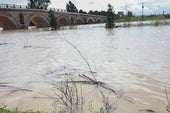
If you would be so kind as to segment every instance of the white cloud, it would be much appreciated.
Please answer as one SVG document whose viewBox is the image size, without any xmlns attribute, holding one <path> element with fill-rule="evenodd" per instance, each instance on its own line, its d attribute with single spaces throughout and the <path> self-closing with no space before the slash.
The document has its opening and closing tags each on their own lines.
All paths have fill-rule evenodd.
<svg viewBox="0 0 170 113">
<path fill-rule="evenodd" d="M 82 9 L 86 11 L 93 10 L 107 10 L 107 6 L 109 2 L 110 3 L 114 6 L 114 10 L 117 12 L 118 11 L 125 11 L 125 6 L 127 6 L 127 10 L 129 10 L 133 12 L 135 14 L 141 14 L 141 10 L 142 8 L 141 6 L 143 1 L 145 7 L 144 10 L 145 14 L 158 14 L 164 11 L 167 13 L 170 13 L 170 0 L 71 0 L 77 7 L 78 9 Z M 51 0 L 52 3 L 51 3 L 50 7 L 58 8 L 63 9 L 67 8 L 66 7 L 66 2 L 67 4 L 69 0 Z M 27 4 L 27 0 L 0 0 L 0 3 L 15 4 Z"/>
<path fill-rule="evenodd" d="M 114 6 L 114 10 L 117 12 L 118 11 L 125 11 L 125 7 L 127 7 L 127 10 L 132 11 L 133 13 L 138 15 L 141 14 L 142 7 L 142 3 L 144 3 L 145 8 L 144 9 L 145 14 L 158 14 L 164 10 L 168 10 L 166 11 L 167 13 L 170 9 L 169 7 L 170 5 L 170 1 L 168 0 L 127 0 L 104 0 L 106 1 L 100 0 L 72 0 L 75 5 L 76 5 L 78 9 L 82 9 L 86 11 L 93 10 L 107 10 L 107 4 L 110 3 Z M 52 2 L 51 8 L 52 7 L 65 8 L 66 4 L 69 1 L 67 0 L 51 0 Z"/>
</svg>

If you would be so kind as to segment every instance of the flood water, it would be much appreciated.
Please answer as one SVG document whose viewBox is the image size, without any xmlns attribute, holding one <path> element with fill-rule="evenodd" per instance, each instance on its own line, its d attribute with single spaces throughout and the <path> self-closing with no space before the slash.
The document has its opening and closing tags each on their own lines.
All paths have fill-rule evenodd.
<svg viewBox="0 0 170 113">
<path fill-rule="evenodd" d="M 151 26 L 118 28 L 109 30 L 110 29 L 105 29 L 103 24 L 97 24 L 95 25 L 74 26 L 70 29 L 69 27 L 63 28 L 62 30 L 52 31 L 38 29 L 36 30 L 28 30 L 6 31 L 0 33 L 0 83 L 8 83 L 12 86 L 26 88 L 34 91 L 38 91 L 41 89 L 48 88 L 49 82 L 54 78 L 60 79 L 60 75 L 67 73 L 77 76 L 80 74 L 88 74 L 89 70 L 88 67 L 82 57 L 75 48 L 71 45 L 66 42 L 68 41 L 74 45 L 85 57 L 93 71 L 97 73 L 95 75 L 97 80 L 103 81 L 117 89 L 135 90 L 142 87 L 137 83 L 141 83 L 143 78 L 137 76 L 146 76 L 164 84 L 169 86 L 170 80 L 170 36 L 169 29 L 170 31 L 170 26 Z M 0 87 L 0 93 L 9 91 L 4 87 Z M 6 101 L 3 97 L 0 97 L 2 101 Z"/>
</svg>

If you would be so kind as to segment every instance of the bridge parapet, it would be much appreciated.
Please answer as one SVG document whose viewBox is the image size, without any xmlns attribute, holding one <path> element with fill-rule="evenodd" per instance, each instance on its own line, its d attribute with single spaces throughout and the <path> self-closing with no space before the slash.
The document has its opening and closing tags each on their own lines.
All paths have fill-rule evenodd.
<svg viewBox="0 0 170 113">
<path fill-rule="evenodd" d="M 47 8 L 48 12 L 49 10 L 53 10 L 55 12 L 68 12 L 64 9 L 54 8 Z"/>
<path fill-rule="evenodd" d="M 0 4 L 0 8 L 3 9 L 1 8 L 6 9 L 28 9 L 28 6 L 24 5 L 20 5 L 10 4 Z"/>
<path fill-rule="evenodd" d="M 56 12 L 68 12 L 64 9 L 54 8 L 47 8 L 47 10 L 41 9 L 32 9 L 28 6 L 26 5 L 22 5 L 8 4 L 0 4 L 0 9 L 19 9 L 20 11 L 20 9 L 24 10 L 25 9 L 30 10 L 34 10 L 47 11 L 52 10 Z"/>
</svg>

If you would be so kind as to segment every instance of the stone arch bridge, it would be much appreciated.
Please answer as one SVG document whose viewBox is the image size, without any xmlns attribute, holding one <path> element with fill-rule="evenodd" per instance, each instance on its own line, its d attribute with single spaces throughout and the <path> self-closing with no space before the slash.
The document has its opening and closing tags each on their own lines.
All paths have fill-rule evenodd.
<svg viewBox="0 0 170 113">
<path fill-rule="evenodd" d="M 14 5 L 10 5 L 6 4 L 4 5 L 0 5 L 0 26 L 5 30 L 10 30 L 27 28 L 31 25 L 35 25 L 38 29 L 39 28 L 49 27 L 49 23 L 48 10 L 30 9 L 26 7 L 28 6 Z M 62 26 L 71 25 L 89 24 L 100 23 L 104 22 L 105 18 L 104 16 L 92 15 L 88 14 L 72 13 L 66 12 L 65 10 L 53 9 L 55 13 L 55 16 L 58 22 L 58 24 Z"/>
</svg>

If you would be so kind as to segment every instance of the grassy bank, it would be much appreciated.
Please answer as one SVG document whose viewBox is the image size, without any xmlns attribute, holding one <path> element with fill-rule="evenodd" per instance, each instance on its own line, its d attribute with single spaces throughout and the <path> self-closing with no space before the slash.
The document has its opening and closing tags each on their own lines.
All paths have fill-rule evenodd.
<svg viewBox="0 0 170 113">
<path fill-rule="evenodd" d="M 41 113 L 38 110 L 37 112 L 33 112 L 33 111 L 25 111 L 25 112 L 20 111 L 18 109 L 13 109 L 13 110 L 12 109 L 8 109 L 4 107 L 4 108 L 0 108 L 0 113 Z M 42 112 L 41 112 L 42 113 Z"/>
<path fill-rule="evenodd" d="M 168 15 L 152 15 L 144 16 L 143 20 L 142 17 L 138 16 L 128 17 L 123 17 L 117 18 L 115 22 L 128 22 L 141 21 L 146 21 L 159 20 L 165 20 L 170 19 L 170 14 L 166 14 Z"/>
</svg>

